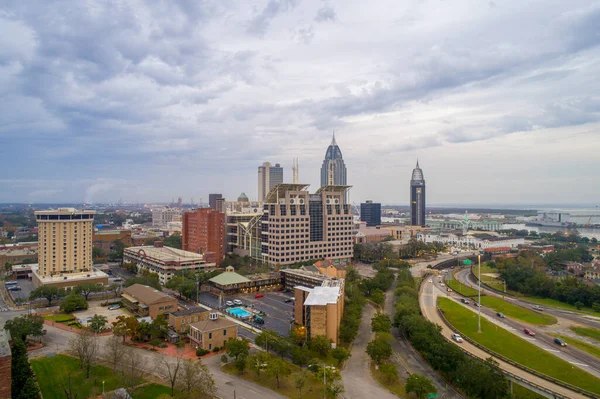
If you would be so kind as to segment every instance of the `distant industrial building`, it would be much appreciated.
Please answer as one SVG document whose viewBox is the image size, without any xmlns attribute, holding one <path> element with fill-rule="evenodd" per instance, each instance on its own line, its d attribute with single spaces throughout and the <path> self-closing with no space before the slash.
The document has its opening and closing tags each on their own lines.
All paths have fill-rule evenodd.
<svg viewBox="0 0 600 399">
<path fill-rule="evenodd" d="M 176 208 L 164 207 L 152 208 L 152 225 L 154 226 L 163 227 L 167 226 L 167 223 L 181 221 L 181 214 L 180 210 Z"/>
<path fill-rule="evenodd" d="M 260 166 L 258 168 L 258 201 L 263 203 L 265 199 L 270 191 L 279 184 L 283 184 L 283 169 L 278 162 L 275 166 L 271 166 L 271 162 L 265 162 Z"/>
<path fill-rule="evenodd" d="M 197 270 L 211 270 L 216 268 L 216 259 L 210 259 L 200 254 L 169 247 L 164 247 L 162 242 L 158 241 L 152 246 L 136 246 L 124 249 L 124 262 L 136 263 L 138 271 L 147 270 L 158 274 L 160 283 L 164 284 L 167 282 L 179 272 L 186 270 L 196 271 Z"/>
<path fill-rule="evenodd" d="M 426 216 L 426 190 L 423 172 L 419 166 L 418 160 L 416 166 L 413 170 L 410 185 L 410 197 L 411 219 L 411 224 L 414 226 L 425 226 L 426 224 L 425 220 Z"/>
<path fill-rule="evenodd" d="M 365 203 L 361 203 L 360 212 L 360 221 L 365 222 L 367 226 L 377 226 L 381 224 L 381 203 L 374 203 L 368 199 Z"/>
<path fill-rule="evenodd" d="M 182 234 L 182 246 L 183 250 L 205 255 L 214 258 L 217 266 L 221 264 L 226 252 L 226 229 L 225 222 L 226 218 L 225 214 L 217 210 L 210 208 L 200 208 L 193 211 L 184 213 L 183 217 Z"/>
</svg>

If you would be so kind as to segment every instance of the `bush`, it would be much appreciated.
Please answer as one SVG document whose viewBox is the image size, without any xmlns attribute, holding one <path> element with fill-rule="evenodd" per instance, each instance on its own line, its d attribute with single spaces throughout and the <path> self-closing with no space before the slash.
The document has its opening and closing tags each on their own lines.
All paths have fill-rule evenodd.
<svg viewBox="0 0 600 399">
<path fill-rule="evenodd" d="M 216 346 L 216 348 L 215 346 L 212 350 L 212 352 L 216 353 L 220 351 L 221 349 L 221 348 Z"/>
<path fill-rule="evenodd" d="M 62 312 L 69 313 L 79 310 L 84 310 L 88 308 L 88 304 L 85 298 L 81 296 L 74 293 L 70 293 L 67 297 L 66 296 L 60 306 L 60 309 Z"/>
<path fill-rule="evenodd" d="M 211 352 L 209 351 L 201 348 L 197 348 L 199 349 L 196 349 L 196 356 L 198 356 L 198 357 L 206 355 L 207 354 Z"/>
<path fill-rule="evenodd" d="M 227 356 L 228 355 L 223 354 L 225 355 L 222 355 L 220 359 L 222 363 L 227 363 L 229 360 Z"/>
<path fill-rule="evenodd" d="M 167 347 L 167 344 L 163 341 L 160 339 L 156 338 L 149 341 L 148 344 L 161 348 L 163 348 Z"/>
<path fill-rule="evenodd" d="M 181 341 L 179 341 L 175 343 L 175 346 L 178 348 L 183 348 L 185 346 L 185 342 Z"/>
</svg>

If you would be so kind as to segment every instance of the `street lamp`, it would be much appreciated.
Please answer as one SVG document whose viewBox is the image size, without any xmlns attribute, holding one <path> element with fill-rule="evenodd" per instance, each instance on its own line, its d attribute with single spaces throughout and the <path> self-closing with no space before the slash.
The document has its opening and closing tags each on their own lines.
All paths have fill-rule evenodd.
<svg viewBox="0 0 600 399">
<path fill-rule="evenodd" d="M 102 381 L 103 387 L 102 391 L 103 397 L 105 393 L 104 384 L 105 386 L 105 381 L 104 380 Z"/>
</svg>

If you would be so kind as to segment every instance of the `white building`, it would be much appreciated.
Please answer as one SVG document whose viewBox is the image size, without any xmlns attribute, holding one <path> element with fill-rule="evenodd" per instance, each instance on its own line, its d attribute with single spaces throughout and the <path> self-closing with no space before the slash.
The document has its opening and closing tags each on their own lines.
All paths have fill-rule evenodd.
<svg viewBox="0 0 600 399">
<path fill-rule="evenodd" d="M 463 231 L 442 232 L 424 231 L 417 234 L 417 239 L 427 243 L 433 243 L 437 242 L 449 246 L 459 248 L 482 249 L 497 247 L 505 247 L 516 248 L 520 245 L 524 245 L 526 240 L 522 237 L 515 237 L 503 236 L 497 233 L 493 232 L 469 231 L 466 235 Z"/>
<path fill-rule="evenodd" d="M 179 209 L 166 207 L 162 207 L 158 208 L 152 208 L 152 226 L 166 227 L 168 222 L 174 222 L 178 221 L 181 222 L 181 213 Z"/>
</svg>

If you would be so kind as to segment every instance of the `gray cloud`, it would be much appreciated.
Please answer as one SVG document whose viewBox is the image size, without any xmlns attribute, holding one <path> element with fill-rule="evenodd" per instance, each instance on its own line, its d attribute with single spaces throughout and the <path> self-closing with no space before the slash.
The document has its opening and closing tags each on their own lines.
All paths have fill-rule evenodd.
<svg viewBox="0 0 600 399">
<path fill-rule="evenodd" d="M 336 17 L 336 14 L 334 9 L 330 6 L 326 4 L 318 10 L 314 20 L 318 22 L 335 21 Z"/>
</svg>

